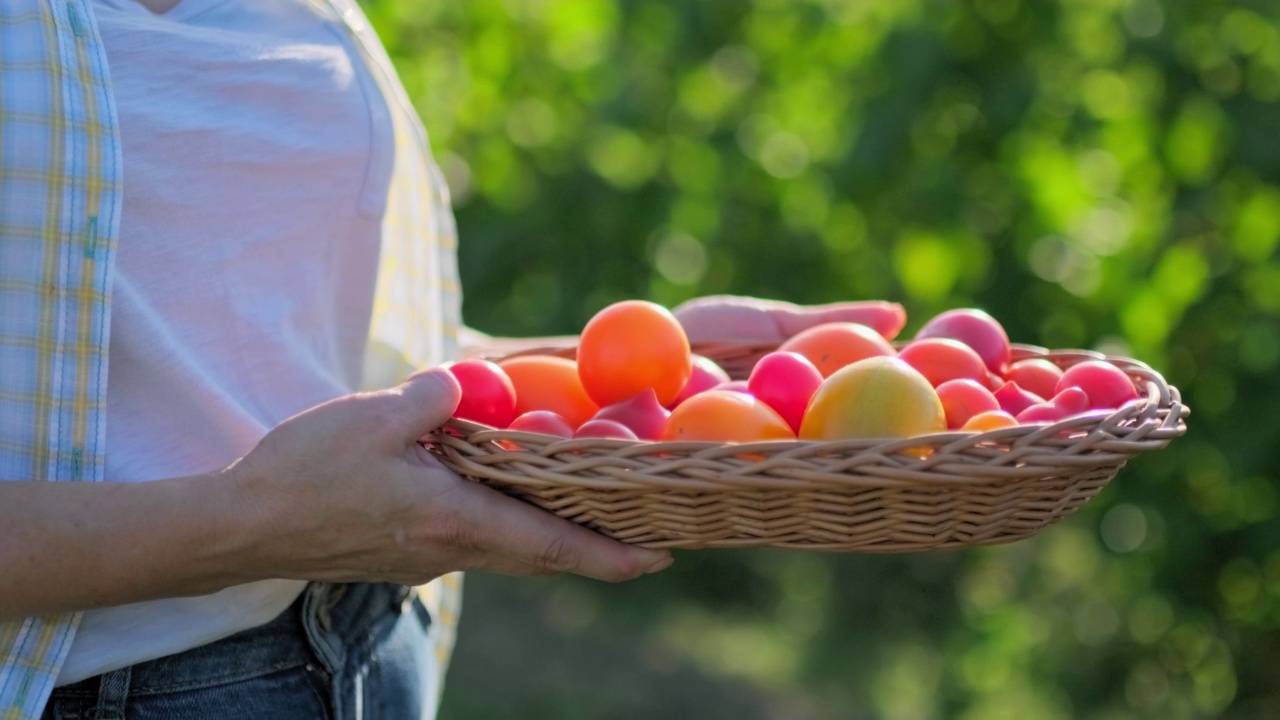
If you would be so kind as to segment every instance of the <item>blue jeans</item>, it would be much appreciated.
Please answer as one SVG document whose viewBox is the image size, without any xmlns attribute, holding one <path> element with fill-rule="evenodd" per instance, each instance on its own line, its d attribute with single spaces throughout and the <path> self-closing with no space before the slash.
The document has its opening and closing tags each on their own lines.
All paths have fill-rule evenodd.
<svg viewBox="0 0 1280 720">
<path fill-rule="evenodd" d="M 435 709 L 423 696 L 427 673 L 436 673 L 426 632 L 431 619 L 411 588 L 386 584 L 341 584 L 311 583 L 291 607 L 270 623 L 192 650 L 128 667 L 55 689 L 43 720 L 347 720 L 409 720 L 434 717 Z"/>
</svg>

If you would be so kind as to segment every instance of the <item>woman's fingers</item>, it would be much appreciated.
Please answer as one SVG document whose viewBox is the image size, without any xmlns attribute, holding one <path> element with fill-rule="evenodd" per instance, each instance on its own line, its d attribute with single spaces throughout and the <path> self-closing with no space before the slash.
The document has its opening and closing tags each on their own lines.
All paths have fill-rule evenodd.
<svg viewBox="0 0 1280 720">
<path fill-rule="evenodd" d="M 906 321 L 906 311 L 900 304 L 884 301 L 851 301 L 809 306 L 785 306 L 768 310 L 776 320 L 785 335 L 789 337 L 817 324 L 832 322 L 854 322 L 869 326 L 887 339 L 892 339 L 901 331 Z"/>
<path fill-rule="evenodd" d="M 547 574 L 567 572 L 612 582 L 630 579 L 665 568 L 672 561 L 668 552 L 632 546 L 613 540 L 494 490 L 474 483 L 463 482 L 453 496 L 456 522 L 454 542 L 458 544 L 464 554 L 464 562 L 473 568 L 513 574 Z"/>
<path fill-rule="evenodd" d="M 857 322 L 868 326 L 890 340 L 900 332 L 906 321 L 906 311 L 900 304 L 884 301 L 851 301 L 809 306 L 774 300 L 734 296 L 706 296 L 683 303 L 673 311 L 692 342 L 715 341 L 778 343 L 809 327 L 828 322 Z"/>
</svg>

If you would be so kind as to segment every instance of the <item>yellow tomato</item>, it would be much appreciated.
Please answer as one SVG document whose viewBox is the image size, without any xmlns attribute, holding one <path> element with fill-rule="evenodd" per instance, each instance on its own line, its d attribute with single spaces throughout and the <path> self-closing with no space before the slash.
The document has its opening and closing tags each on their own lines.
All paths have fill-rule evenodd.
<svg viewBox="0 0 1280 720">
<path fill-rule="evenodd" d="M 810 402 L 801 425 L 799 438 L 810 440 L 833 440 L 863 438 L 907 438 L 946 430 L 946 418 L 943 406 L 935 390 L 924 376 L 901 360 L 890 357 L 872 357 L 852 363 L 836 371 L 822 382 Z"/>
</svg>

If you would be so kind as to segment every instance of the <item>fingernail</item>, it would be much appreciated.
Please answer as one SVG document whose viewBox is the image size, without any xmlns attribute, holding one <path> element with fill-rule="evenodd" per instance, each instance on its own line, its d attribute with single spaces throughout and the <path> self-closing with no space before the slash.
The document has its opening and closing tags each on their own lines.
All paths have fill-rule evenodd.
<svg viewBox="0 0 1280 720">
<path fill-rule="evenodd" d="M 674 559 L 669 553 L 649 567 L 645 572 L 648 574 L 656 573 L 666 569 L 673 564 Z"/>
</svg>

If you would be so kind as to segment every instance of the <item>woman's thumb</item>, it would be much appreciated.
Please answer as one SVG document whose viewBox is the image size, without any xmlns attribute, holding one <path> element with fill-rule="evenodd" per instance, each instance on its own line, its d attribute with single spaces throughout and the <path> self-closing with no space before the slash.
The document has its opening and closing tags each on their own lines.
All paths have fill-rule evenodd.
<svg viewBox="0 0 1280 720">
<path fill-rule="evenodd" d="M 461 397 L 461 387 L 452 374 L 442 367 L 415 372 L 392 391 L 400 396 L 404 415 L 408 424 L 407 430 L 414 432 L 415 439 L 434 431 L 450 418 L 456 410 Z"/>
</svg>

